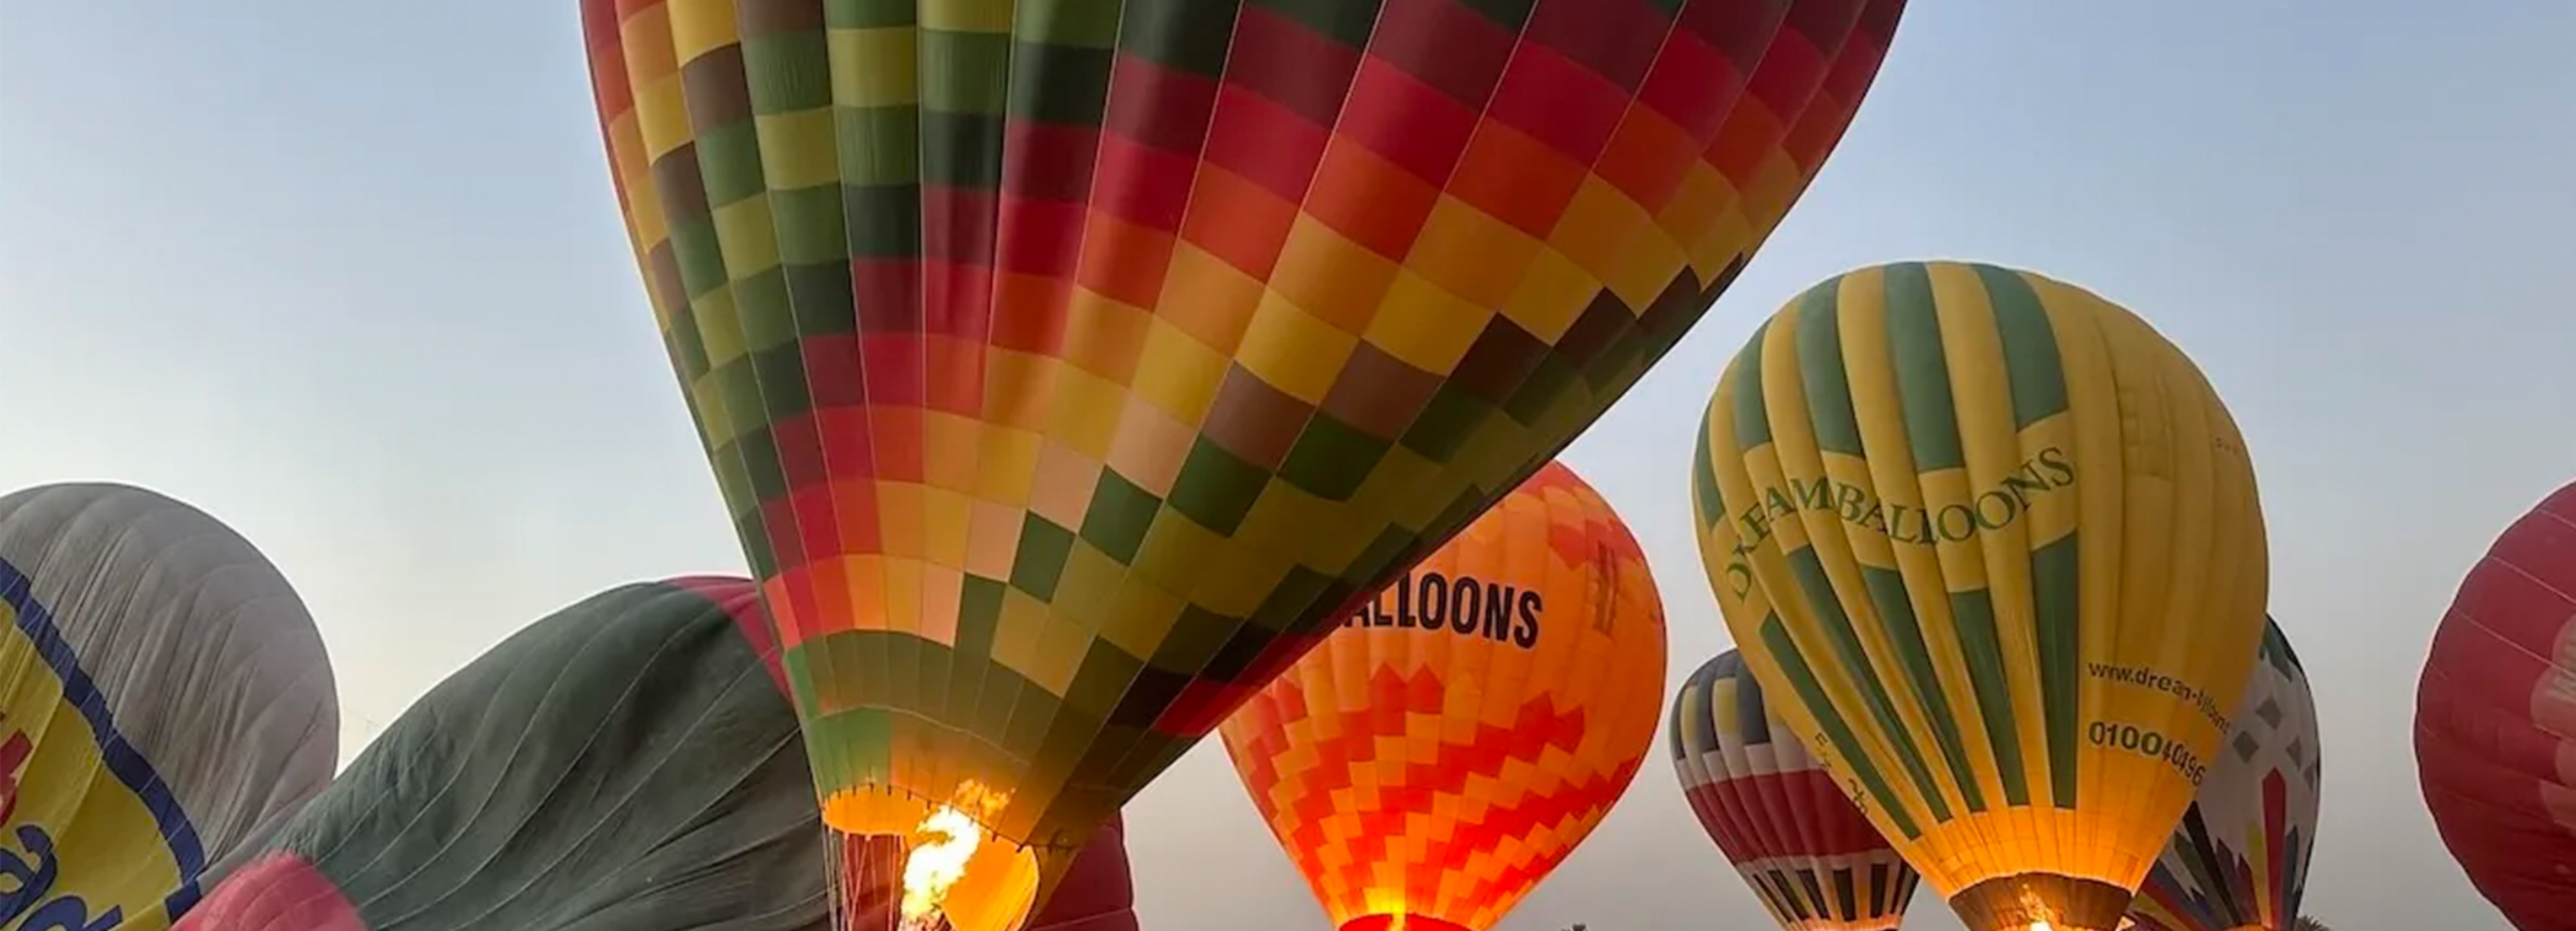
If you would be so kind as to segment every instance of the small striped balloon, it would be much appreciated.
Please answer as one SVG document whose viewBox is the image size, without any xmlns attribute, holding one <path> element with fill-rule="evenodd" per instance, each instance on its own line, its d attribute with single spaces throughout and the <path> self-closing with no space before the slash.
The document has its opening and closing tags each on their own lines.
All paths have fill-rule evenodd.
<svg viewBox="0 0 2576 931">
<path fill-rule="evenodd" d="M 1681 784 L 1697 818 L 1782 927 L 1794 931 L 1892 931 L 1899 926 L 1920 879 L 1795 736 L 1793 729 L 1769 710 L 1759 684 L 1733 649 L 1704 663 L 1681 687 L 1670 715 L 1670 750 Z"/>
</svg>

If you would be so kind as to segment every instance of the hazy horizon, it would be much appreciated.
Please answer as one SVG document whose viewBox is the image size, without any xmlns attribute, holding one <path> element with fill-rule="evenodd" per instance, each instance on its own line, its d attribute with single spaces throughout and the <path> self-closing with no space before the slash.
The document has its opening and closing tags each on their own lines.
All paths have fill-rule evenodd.
<svg viewBox="0 0 2576 931">
<path fill-rule="evenodd" d="M 15 400 L 0 492 L 60 480 L 130 481 L 196 504 L 246 534 L 284 569 L 320 620 L 342 691 L 344 762 L 431 686 L 527 622 L 611 584 L 744 566 L 652 324 L 609 186 L 571 1 L 470 0 L 373 10 L 316 0 L 228 5 L 19 4 L 0 14 L 0 395 Z M 1962 257 L 2031 269 L 2085 286 L 2141 313 L 2200 362 L 2243 426 L 2258 469 L 2272 547 L 2274 612 L 2309 666 L 2324 723 L 2325 803 L 2307 910 L 2338 927 L 2505 931 L 2440 845 L 2417 792 L 2408 731 L 2417 666 L 2460 577 L 2508 522 L 2576 474 L 2576 434 L 2560 401 L 2576 396 L 2576 325 L 2551 262 L 2576 253 L 2576 65 L 2562 64 L 2576 4 L 2505 0 L 2443 8 L 2360 0 L 2326 11 L 2189 1 L 2132 8 L 2010 0 L 1977 6 L 1916 0 L 1858 124 L 1797 211 L 1695 332 L 1565 456 L 1629 520 L 1648 552 L 1671 617 L 1671 683 L 1729 643 L 1699 568 L 1684 501 L 1692 431 L 1718 370 L 1759 320 L 1810 283 L 1861 264 Z M 1129 839 L 1147 928 L 1320 931 L 1325 922 L 1209 740 L 1130 804 Z M 1770 927 L 1755 900 L 1692 820 L 1658 747 L 1618 810 L 1500 931 Z M 1908 927 L 1950 931 L 1959 924 L 1925 891 Z"/>
</svg>

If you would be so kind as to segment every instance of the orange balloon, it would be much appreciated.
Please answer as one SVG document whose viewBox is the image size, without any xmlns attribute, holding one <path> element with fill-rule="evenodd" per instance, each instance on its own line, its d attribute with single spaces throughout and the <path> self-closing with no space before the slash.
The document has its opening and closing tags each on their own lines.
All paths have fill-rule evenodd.
<svg viewBox="0 0 2576 931">
<path fill-rule="evenodd" d="M 1496 923 L 1588 835 L 1629 786 L 1659 724 L 1666 645 L 1663 609 L 1639 545 L 1603 499 L 1565 467 L 1552 462 L 1363 609 L 1221 725 L 1222 739 L 1255 805 L 1342 931 L 1482 931 Z"/>
</svg>

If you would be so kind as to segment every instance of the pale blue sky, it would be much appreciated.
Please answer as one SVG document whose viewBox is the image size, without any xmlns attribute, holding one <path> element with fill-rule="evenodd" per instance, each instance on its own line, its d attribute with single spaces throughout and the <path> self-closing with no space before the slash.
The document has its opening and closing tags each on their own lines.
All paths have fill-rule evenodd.
<svg viewBox="0 0 2576 931">
<path fill-rule="evenodd" d="M 341 682 L 350 755 L 428 687 L 526 621 L 609 584 L 742 565 L 651 324 L 610 193 L 569 0 L 462 0 L 403 4 L 253 0 L 217 4 L 12 0 L 0 3 L 0 392 L 9 430 L 0 489 L 78 478 L 134 481 L 197 503 L 244 532 L 278 561 L 320 617 Z M 1723 361 L 1764 314 L 1809 283 L 1856 265 L 1903 258 L 1966 257 L 2027 267 L 2088 286 L 2141 312 L 2203 364 L 2239 417 L 2257 459 L 2274 548 L 2274 609 L 2309 663 L 2326 723 L 2327 797 L 2309 909 L 2345 928 L 2504 929 L 2440 849 L 2416 791 L 2407 728 L 2421 651 L 2461 575 L 2505 523 L 2576 472 L 2576 315 L 2565 300 L 2576 213 L 2576 4 L 2558 0 L 2105 3 L 2058 0 L 1918 1 L 1857 127 L 1796 214 L 1690 339 L 1568 455 L 1639 529 L 1670 604 L 1675 676 L 1726 645 L 1683 514 L 1690 428 Z M 1130 808 L 1148 926 L 1312 931 L 1324 925 L 1210 741 Z M 1574 920 L 1607 931 L 1763 926 L 1760 911 L 1689 817 L 1659 756 L 1603 828 L 1503 928 L 1550 931 Z M 1957 927 L 1928 891 L 1912 927 Z"/>
</svg>

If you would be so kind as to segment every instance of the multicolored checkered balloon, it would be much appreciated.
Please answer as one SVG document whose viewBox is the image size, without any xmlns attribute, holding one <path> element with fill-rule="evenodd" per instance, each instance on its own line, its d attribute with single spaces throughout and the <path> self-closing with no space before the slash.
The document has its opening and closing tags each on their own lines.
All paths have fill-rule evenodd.
<svg viewBox="0 0 2576 931">
<path fill-rule="evenodd" d="M 955 807 L 1004 842 L 982 844 L 957 896 L 1002 900 L 1055 870 L 1086 834 L 1362 600 L 1462 527 L 1571 440 L 1685 332 L 1779 222 L 1842 135 L 1886 52 L 1903 0 L 581 0 L 598 111 L 633 247 L 693 416 L 779 630 L 829 825 L 852 834 L 908 834 L 934 809 Z M 1008 906 L 980 918 L 946 910 L 961 931 L 1009 927 Z"/>
</svg>

